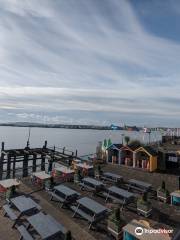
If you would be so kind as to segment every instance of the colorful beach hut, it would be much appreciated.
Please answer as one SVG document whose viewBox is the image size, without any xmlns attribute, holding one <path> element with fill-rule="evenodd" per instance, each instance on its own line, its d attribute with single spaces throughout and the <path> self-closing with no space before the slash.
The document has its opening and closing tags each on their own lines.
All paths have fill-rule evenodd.
<svg viewBox="0 0 180 240">
<path fill-rule="evenodd" d="M 120 150 L 122 146 L 122 144 L 113 144 L 111 145 L 106 149 L 107 153 L 107 160 L 106 158 L 107 163 L 118 164 L 120 164 L 121 160 L 121 150 Z"/>
<path fill-rule="evenodd" d="M 142 146 L 144 147 L 140 147 L 134 151 L 133 166 L 133 167 L 137 168 L 141 168 L 148 171 L 152 172 L 156 170 L 157 168 L 157 154 L 154 149 L 149 146 Z"/>
<path fill-rule="evenodd" d="M 133 160 L 134 150 L 136 150 L 132 147 L 127 145 L 128 146 L 122 146 L 120 149 L 120 156 L 121 154 L 120 160 L 120 164 L 128 166 L 133 166 Z"/>
</svg>

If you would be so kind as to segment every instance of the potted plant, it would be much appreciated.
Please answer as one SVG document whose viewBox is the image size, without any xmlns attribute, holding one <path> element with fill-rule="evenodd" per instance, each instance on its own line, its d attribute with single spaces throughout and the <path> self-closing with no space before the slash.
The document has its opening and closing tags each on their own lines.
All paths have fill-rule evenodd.
<svg viewBox="0 0 180 240">
<path fill-rule="evenodd" d="M 162 181 L 161 188 L 160 186 L 157 190 L 157 198 L 164 201 L 166 203 L 168 200 L 170 196 L 169 192 L 166 188 L 166 186 L 165 181 Z"/>
<path fill-rule="evenodd" d="M 67 231 L 67 233 L 65 235 L 65 240 L 72 240 L 72 238 L 71 231 Z"/>
<path fill-rule="evenodd" d="M 15 186 L 11 186 L 13 187 L 8 188 L 5 195 L 7 203 L 8 202 L 10 202 L 10 200 L 15 194 Z"/>
<path fill-rule="evenodd" d="M 152 206 L 150 202 L 148 201 L 147 192 L 144 192 L 142 196 L 142 197 L 137 200 L 137 210 L 138 214 L 141 214 L 145 216 L 146 217 L 147 217 L 151 214 L 152 208 Z"/>
<path fill-rule="evenodd" d="M 80 183 L 82 178 L 80 169 L 76 169 L 75 171 L 74 178 L 74 183 Z"/>
<path fill-rule="evenodd" d="M 130 137 L 129 136 L 125 136 L 124 139 L 127 146 L 129 142 L 130 141 Z"/>
<path fill-rule="evenodd" d="M 122 219 L 120 214 L 120 210 L 119 208 L 115 208 L 112 213 L 108 219 L 108 230 L 111 235 L 112 235 L 117 239 L 118 239 L 122 236 L 123 230 L 122 232 L 122 228 L 125 224 L 125 223 L 124 219 Z"/>
<path fill-rule="evenodd" d="M 52 176 L 51 178 L 44 181 L 44 186 L 45 190 L 50 191 L 53 189 L 54 185 L 54 180 Z"/>
</svg>

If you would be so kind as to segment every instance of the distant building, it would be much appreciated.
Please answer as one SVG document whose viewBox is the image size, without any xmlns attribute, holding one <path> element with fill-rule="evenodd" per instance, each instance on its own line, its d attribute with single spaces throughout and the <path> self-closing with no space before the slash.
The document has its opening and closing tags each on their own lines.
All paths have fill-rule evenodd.
<svg viewBox="0 0 180 240">
<path fill-rule="evenodd" d="M 162 146 L 158 148 L 158 169 L 161 170 L 165 170 L 169 169 L 170 170 L 175 169 L 176 171 L 180 170 L 180 145 L 171 145 L 167 146 Z"/>
</svg>

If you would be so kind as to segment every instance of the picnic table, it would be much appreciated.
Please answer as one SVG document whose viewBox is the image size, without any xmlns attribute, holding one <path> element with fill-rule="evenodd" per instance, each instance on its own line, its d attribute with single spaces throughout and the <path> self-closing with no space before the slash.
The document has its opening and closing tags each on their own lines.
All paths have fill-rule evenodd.
<svg viewBox="0 0 180 240">
<path fill-rule="evenodd" d="M 51 175 L 45 172 L 45 171 L 42 171 L 38 172 L 34 172 L 33 171 L 32 176 L 39 179 L 43 181 L 51 178 Z"/>
<path fill-rule="evenodd" d="M 27 218 L 27 220 L 32 228 L 38 233 L 42 240 L 49 239 L 54 239 L 54 237 L 60 236 L 65 234 L 66 233 L 66 229 L 58 222 L 51 216 L 49 215 L 45 215 L 44 213 L 40 212 L 32 216 Z"/>
<path fill-rule="evenodd" d="M 107 192 L 104 192 L 103 195 L 106 196 L 106 201 L 105 199 L 106 203 L 109 198 L 110 198 L 110 199 L 122 204 L 122 208 L 121 210 L 123 209 L 124 205 L 129 203 L 133 202 L 135 196 L 134 195 L 134 194 L 129 192 L 125 190 L 115 186 L 112 186 L 107 189 Z"/>
<path fill-rule="evenodd" d="M 60 172 L 64 174 L 73 174 L 74 172 L 74 170 L 64 166 L 59 166 L 61 167 L 55 167 L 54 170 L 58 172 Z"/>
<path fill-rule="evenodd" d="M 93 169 L 93 165 L 91 165 L 83 163 L 78 163 L 77 162 L 76 167 L 88 169 Z"/>
<path fill-rule="evenodd" d="M 74 170 L 64 166 L 58 166 L 54 168 L 53 171 L 53 176 L 56 177 L 61 178 L 66 181 L 73 179 L 74 173 L 75 171 Z"/>
<path fill-rule="evenodd" d="M 16 179 L 4 179 L 6 180 L 1 180 L 0 183 L 0 193 L 4 195 L 5 195 L 7 201 L 9 201 L 9 199 L 13 196 L 15 192 L 15 188 L 19 186 L 20 185 L 20 181 L 19 181 Z"/>
<path fill-rule="evenodd" d="M 75 164 L 75 167 L 81 170 L 84 176 L 92 176 L 94 173 L 93 165 L 91 165 L 84 163 L 79 163 Z"/>
<path fill-rule="evenodd" d="M 104 180 L 107 181 L 116 182 L 114 183 L 121 182 L 123 179 L 123 177 L 117 174 L 116 174 L 109 172 L 104 172 L 102 176 L 100 177 Z"/>
<path fill-rule="evenodd" d="M 45 182 L 49 180 L 51 177 L 52 176 L 44 171 L 39 171 L 41 172 L 33 172 L 31 175 L 31 180 L 33 184 L 39 185 L 43 187 L 44 187 Z"/>
<path fill-rule="evenodd" d="M 91 227 L 93 223 L 98 222 L 103 219 L 105 215 L 108 211 L 108 209 L 102 205 L 95 201 L 87 197 L 80 198 L 82 199 L 77 200 L 78 205 L 76 206 L 72 206 L 71 209 L 74 210 L 73 218 L 77 214 L 84 218 L 85 219 L 90 223 L 89 226 L 89 230 Z"/>
<path fill-rule="evenodd" d="M 80 183 L 81 189 L 86 189 L 92 191 L 94 193 L 100 192 L 103 188 L 104 190 L 104 183 L 101 181 L 99 181 L 93 178 L 87 177 L 82 179 L 82 183 L 81 184 Z"/>
<path fill-rule="evenodd" d="M 77 200 L 77 198 L 81 195 L 78 192 L 64 185 L 59 185 L 55 187 L 54 186 L 54 190 L 51 194 L 51 199 L 52 201 L 54 197 L 56 199 L 61 203 L 61 207 L 63 207 L 65 205 L 70 204 Z"/>
<path fill-rule="evenodd" d="M 16 179 L 4 179 L 6 180 L 2 180 L 0 181 L 0 185 L 3 189 L 7 190 L 7 189 L 12 187 L 15 186 L 15 187 L 20 185 L 20 181 L 19 181 Z"/>
<path fill-rule="evenodd" d="M 32 198 L 24 196 L 25 195 L 22 195 L 11 199 L 11 202 L 17 209 L 21 214 L 25 214 L 25 213 L 36 209 L 41 210 L 41 209 L 40 205 L 35 202 Z"/>
<path fill-rule="evenodd" d="M 41 206 L 37 204 L 34 200 L 29 197 L 27 197 L 23 195 L 16 197 L 11 199 L 10 201 L 13 206 L 19 211 L 19 214 L 16 220 L 16 222 L 24 215 L 28 213 L 34 213 L 34 211 L 41 210 Z M 15 222 L 14 226 L 16 224 Z"/>
<path fill-rule="evenodd" d="M 149 191 L 151 189 L 152 185 L 153 184 L 146 183 L 148 182 L 140 181 L 135 179 L 131 179 L 129 180 L 128 181 L 128 190 L 130 189 L 134 189 L 142 192 L 147 191 Z"/>
</svg>

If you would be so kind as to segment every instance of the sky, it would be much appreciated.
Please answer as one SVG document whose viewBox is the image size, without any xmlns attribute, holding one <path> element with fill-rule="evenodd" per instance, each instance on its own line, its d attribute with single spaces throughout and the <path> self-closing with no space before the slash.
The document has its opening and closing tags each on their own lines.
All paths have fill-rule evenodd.
<svg viewBox="0 0 180 240">
<path fill-rule="evenodd" d="M 28 122 L 108 125 L 112 123 L 120 125 L 127 124 L 141 126 L 159 126 L 180 127 L 180 35 L 180 0 L 174 0 L 52 0 L 0 0 L 0 122 L 13 122 L 17 121 Z"/>
</svg>

